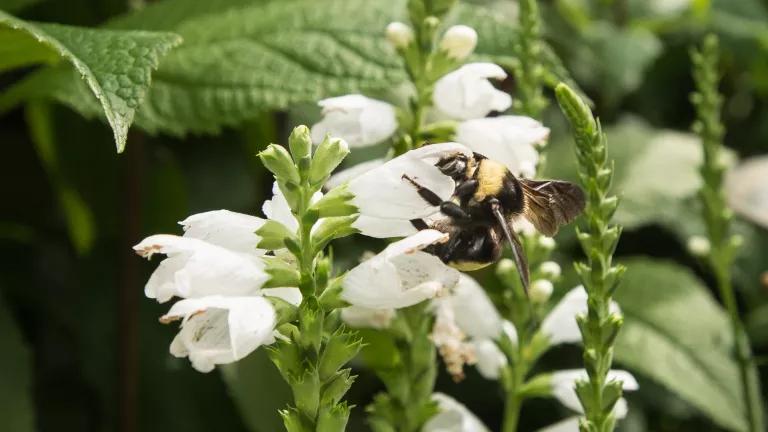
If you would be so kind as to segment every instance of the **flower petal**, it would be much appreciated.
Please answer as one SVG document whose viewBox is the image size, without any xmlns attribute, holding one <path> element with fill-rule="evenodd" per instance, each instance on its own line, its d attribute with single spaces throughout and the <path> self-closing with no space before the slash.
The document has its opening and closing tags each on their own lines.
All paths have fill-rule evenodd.
<svg viewBox="0 0 768 432">
<path fill-rule="evenodd" d="M 267 288 L 261 290 L 261 295 L 268 297 L 275 297 L 285 301 L 297 307 L 301 304 L 303 297 L 299 289 L 294 287 L 280 287 L 276 288 Z"/>
<path fill-rule="evenodd" d="M 261 345 L 272 343 L 276 316 L 274 309 L 269 301 L 259 296 L 247 297 L 233 297 L 210 296 L 198 298 L 179 300 L 160 321 L 167 322 L 179 318 L 183 319 L 181 328 L 171 345 L 171 353 L 178 357 L 189 357 L 194 367 L 201 372 L 209 372 L 217 364 L 230 363 L 241 359 Z"/>
<path fill-rule="evenodd" d="M 552 395 L 565 406 L 579 413 L 584 413 L 575 390 L 575 384 L 577 380 L 588 380 L 588 376 L 585 369 L 570 369 L 568 370 L 562 370 L 552 373 L 550 382 L 552 387 Z M 622 381 L 622 388 L 626 391 L 636 391 L 639 387 L 637 381 L 631 373 L 621 370 L 609 370 L 607 378 L 608 381 L 618 380 Z"/>
<path fill-rule="evenodd" d="M 456 323 L 470 338 L 494 339 L 498 338 L 502 330 L 502 319 L 484 289 L 473 279 L 467 275 L 461 274 L 458 283 L 449 297 L 451 306 L 455 310 Z"/>
<path fill-rule="evenodd" d="M 396 131 L 398 126 L 394 107 L 387 103 L 366 97 L 358 93 L 321 100 L 319 104 L 322 108 L 323 119 L 313 126 L 311 132 L 313 142 L 320 143 L 328 134 L 344 139 L 352 147 L 362 147 L 376 144 L 390 137 Z"/>
<path fill-rule="evenodd" d="M 149 257 L 154 253 L 162 253 L 168 256 L 153 273 L 145 287 L 146 297 L 155 298 L 162 303 L 175 296 L 184 297 L 198 297 L 216 294 L 237 295 L 245 295 L 257 293 L 264 282 L 269 278 L 263 270 L 264 266 L 260 259 L 252 255 L 238 253 L 197 239 L 170 235 L 155 235 L 147 238 L 133 248 L 141 255 Z"/>
<path fill-rule="evenodd" d="M 422 432 L 488 432 L 488 430 L 477 417 L 462 404 L 451 397 L 442 393 L 434 393 L 432 399 L 438 404 L 439 412 L 428 421 L 423 427 Z"/>
<path fill-rule="evenodd" d="M 538 430 L 538 432 L 579 432 L 579 416 L 572 416 L 544 428 Z"/>
<path fill-rule="evenodd" d="M 383 329 L 388 328 L 391 321 L 395 315 L 394 309 L 373 309 L 360 306 L 349 306 L 341 310 L 341 319 L 348 325 L 357 328 L 366 328 Z"/>
<path fill-rule="evenodd" d="M 539 157 L 535 145 L 546 141 L 549 135 L 549 129 L 543 126 L 540 122 L 528 117 L 511 115 L 488 118 L 471 119 L 458 124 L 455 140 L 465 145 L 475 152 L 504 164 L 515 175 L 529 178 L 534 176 Z"/>
<path fill-rule="evenodd" d="M 264 219 L 249 215 L 225 210 L 215 210 L 193 215 L 180 222 L 184 230 L 184 237 L 194 238 L 238 252 L 249 253 L 256 255 L 262 255 L 266 252 L 256 247 L 261 238 L 254 233 L 265 223 Z"/>
<path fill-rule="evenodd" d="M 351 167 L 338 172 L 330 177 L 323 187 L 327 190 L 330 190 L 359 176 L 367 172 L 384 164 L 386 159 L 381 158 L 379 159 L 374 159 L 359 163 Z"/>
<path fill-rule="evenodd" d="M 424 230 L 407 238 L 391 244 L 382 252 L 352 269 L 346 276 L 343 283 L 342 298 L 353 305 L 376 309 L 393 309 L 407 307 L 433 297 L 443 290 L 452 288 L 458 281 L 458 272 L 448 267 L 433 255 L 420 251 L 426 247 L 437 242 L 445 241 L 446 235 L 434 230 Z"/>
<path fill-rule="evenodd" d="M 284 195 L 277 182 L 274 182 L 272 188 L 273 196 L 271 200 L 266 200 L 262 206 L 262 210 L 267 218 L 281 223 L 292 232 L 298 230 L 299 224 L 292 212 L 290 207 Z M 319 201 L 323 195 L 321 192 L 316 192 L 311 199 L 312 203 Z"/>
<path fill-rule="evenodd" d="M 382 238 L 405 237 L 414 234 L 418 231 L 409 220 L 399 219 L 392 219 L 380 218 L 364 215 L 360 215 L 351 226 L 367 236 L 378 238 Z"/>
<path fill-rule="evenodd" d="M 512 102 L 510 96 L 504 92 L 498 90 L 487 80 L 491 78 L 499 80 L 506 78 L 506 74 L 500 66 L 492 63 L 469 63 L 439 79 L 435 86 L 433 101 L 436 107 L 442 112 L 454 118 L 465 120 L 484 117 L 492 111 L 503 111 L 509 108 Z"/>
<path fill-rule="evenodd" d="M 462 145 L 454 143 L 442 143 L 429 145 L 410 151 L 349 181 L 349 189 L 355 196 L 353 203 L 358 207 L 360 214 L 379 218 L 407 220 L 425 217 L 438 212 L 438 207 L 428 204 L 418 193 L 415 187 L 403 177 L 406 176 L 432 191 L 445 200 L 450 198 L 455 188 L 455 181 L 444 174 L 434 165 L 442 158 L 459 152 L 471 156 L 471 151 Z"/>
<path fill-rule="evenodd" d="M 502 368 L 507 365 L 507 358 L 492 339 L 475 339 L 473 342 L 476 359 L 476 366 L 480 374 L 485 378 L 491 380 L 495 380 L 499 378 Z"/>
<path fill-rule="evenodd" d="M 576 321 L 576 314 L 587 314 L 587 293 L 583 286 L 579 285 L 567 293 L 544 319 L 541 326 L 540 331 L 548 337 L 552 347 L 563 343 L 576 343 L 581 341 L 581 334 Z M 619 305 L 612 301 L 609 307 L 611 312 L 620 313 Z"/>
</svg>

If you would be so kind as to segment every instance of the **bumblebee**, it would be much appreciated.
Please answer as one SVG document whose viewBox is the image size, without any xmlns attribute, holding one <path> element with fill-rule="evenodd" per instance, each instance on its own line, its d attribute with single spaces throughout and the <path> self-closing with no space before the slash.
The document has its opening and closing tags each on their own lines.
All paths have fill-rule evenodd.
<svg viewBox="0 0 768 432">
<path fill-rule="evenodd" d="M 532 223 L 537 230 L 547 236 L 554 236 L 562 225 L 569 223 L 583 211 L 585 204 L 585 195 L 580 187 L 570 182 L 555 180 L 531 180 L 514 176 L 504 165 L 477 153 L 470 156 L 460 153 L 444 157 L 436 163 L 436 167 L 444 174 L 452 178 L 456 185 L 454 193 L 449 201 L 444 201 L 435 193 L 419 184 L 407 175 L 402 178 L 414 186 L 421 197 L 429 204 L 440 207 L 439 217 L 410 220 L 415 229 L 434 229 L 450 234 L 447 242 L 430 246 L 426 251 L 435 255 L 448 265 L 463 271 L 477 270 L 498 261 L 502 254 L 504 241 L 510 244 L 523 286 L 527 292 L 530 278 L 527 261 L 521 242 L 511 225 L 514 220 L 523 217 Z"/>
</svg>

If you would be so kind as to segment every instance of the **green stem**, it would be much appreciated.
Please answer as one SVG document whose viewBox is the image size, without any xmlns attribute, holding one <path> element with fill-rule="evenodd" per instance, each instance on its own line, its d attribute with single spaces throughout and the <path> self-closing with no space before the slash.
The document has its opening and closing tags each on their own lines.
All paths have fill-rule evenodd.
<svg viewBox="0 0 768 432">
<path fill-rule="evenodd" d="M 519 5 L 519 23 L 520 29 L 518 53 L 519 63 L 516 69 L 518 105 L 519 111 L 528 116 L 540 120 L 543 110 L 547 107 L 547 99 L 543 97 L 542 74 L 542 66 L 540 60 L 541 51 L 540 16 L 536 0 L 520 0 Z"/>
<path fill-rule="evenodd" d="M 522 402 L 522 397 L 515 395 L 507 395 L 507 399 L 505 404 L 504 419 L 502 431 L 505 432 L 516 432 L 520 414 Z"/>
</svg>

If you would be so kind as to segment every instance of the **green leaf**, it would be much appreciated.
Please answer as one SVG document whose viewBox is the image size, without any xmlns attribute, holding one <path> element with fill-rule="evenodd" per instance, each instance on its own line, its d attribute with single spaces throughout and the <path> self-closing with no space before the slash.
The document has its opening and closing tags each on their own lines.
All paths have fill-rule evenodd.
<svg viewBox="0 0 768 432">
<path fill-rule="evenodd" d="M 384 39 L 384 30 L 389 21 L 405 19 L 405 0 L 307 0 L 263 1 L 227 0 L 216 7 L 191 0 L 169 0 L 151 4 L 140 11 L 112 21 L 109 27 L 174 31 L 184 37 L 184 44 L 170 53 L 160 66 L 146 100 L 137 113 L 136 123 L 149 132 L 162 132 L 180 135 L 190 132 L 217 133 L 222 127 L 237 125 L 267 110 L 283 109 L 298 103 L 313 102 L 326 97 L 345 93 L 377 91 L 389 88 L 406 80 L 400 60 Z M 459 4 L 449 16 L 446 25 L 457 23 L 473 26 L 480 35 L 475 58 L 495 61 L 508 66 L 514 61 L 515 22 L 510 15 L 479 6 Z M 74 76 L 63 77 L 61 71 L 46 70 L 35 74 L 0 98 L 0 107 L 34 95 L 47 94 L 87 116 L 99 115 L 98 107 Z"/>
<path fill-rule="evenodd" d="M 0 358 L 0 370 L 6 371 L 0 381 L 0 415 L 3 430 L 23 432 L 31 432 L 35 430 L 33 396 L 33 387 L 31 366 L 33 363 L 32 354 L 23 339 L 21 334 L 14 321 L 13 316 L 4 303 L 4 299 L 0 295 L 0 340 L 3 346 L 3 354 Z"/>
<path fill-rule="evenodd" d="M 223 378 L 230 390 L 230 395 L 241 412 L 244 421 L 250 430 L 254 432 L 271 432 L 283 429 L 283 422 L 278 412 L 292 401 L 290 389 L 284 381 L 275 367 L 270 361 L 265 350 L 260 349 L 239 362 L 220 367 Z"/>
<path fill-rule="evenodd" d="M 638 258 L 625 260 L 628 270 L 615 296 L 625 316 L 625 322 L 616 342 L 616 360 L 623 365 L 655 381 L 678 395 L 722 427 L 734 430 L 746 430 L 744 407 L 740 393 L 737 363 L 731 354 L 733 346 L 727 315 L 709 294 L 705 286 L 686 268 L 667 262 Z"/>
<path fill-rule="evenodd" d="M 142 101 L 150 84 L 152 69 L 157 69 L 159 58 L 182 40 L 176 35 L 165 33 L 154 33 L 139 31 L 100 30 L 52 24 L 26 22 L 0 11 L 0 48 L 0 70 L 37 63 L 53 63 L 64 60 L 72 64 L 77 73 L 61 68 L 61 73 L 67 73 L 81 86 L 87 86 L 98 101 L 113 131 L 118 152 L 123 151 L 129 127 L 133 121 L 136 109 Z M 0 112 L 14 102 L 13 97 L 19 97 L 15 92 L 0 99 Z"/>
</svg>

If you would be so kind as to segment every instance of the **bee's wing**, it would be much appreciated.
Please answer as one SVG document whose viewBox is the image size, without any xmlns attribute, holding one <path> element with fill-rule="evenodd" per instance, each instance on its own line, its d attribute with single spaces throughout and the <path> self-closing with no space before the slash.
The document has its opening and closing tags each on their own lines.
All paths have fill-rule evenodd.
<svg viewBox="0 0 768 432">
<path fill-rule="evenodd" d="M 538 180 L 520 179 L 523 188 L 524 202 L 523 214 L 534 226 L 537 230 L 547 236 L 555 236 L 560 226 L 570 223 L 574 219 L 583 211 L 585 204 L 585 195 L 580 187 L 570 182 L 553 180 Z"/>
</svg>

